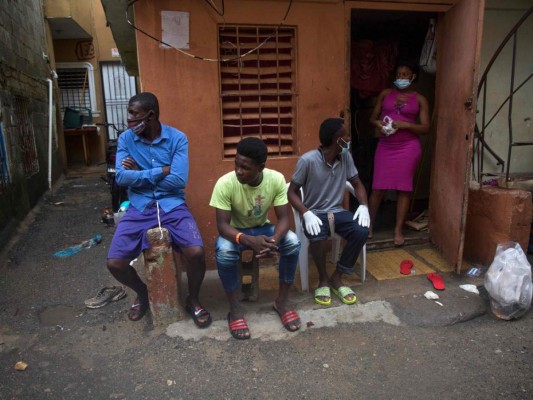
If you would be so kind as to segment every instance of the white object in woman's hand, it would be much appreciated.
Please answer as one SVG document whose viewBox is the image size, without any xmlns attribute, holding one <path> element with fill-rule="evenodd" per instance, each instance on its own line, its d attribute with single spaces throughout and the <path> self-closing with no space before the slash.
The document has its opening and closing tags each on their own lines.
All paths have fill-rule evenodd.
<svg viewBox="0 0 533 400">
<path fill-rule="evenodd" d="M 389 136 L 395 133 L 397 129 L 393 127 L 393 123 L 394 121 L 389 116 L 385 116 L 383 119 L 383 125 L 381 131 L 384 135 Z"/>
</svg>

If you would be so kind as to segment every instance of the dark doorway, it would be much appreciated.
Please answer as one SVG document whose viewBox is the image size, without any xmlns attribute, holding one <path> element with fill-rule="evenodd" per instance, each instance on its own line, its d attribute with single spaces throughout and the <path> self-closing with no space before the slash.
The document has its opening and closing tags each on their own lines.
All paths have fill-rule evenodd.
<svg viewBox="0 0 533 400">
<path fill-rule="evenodd" d="M 379 134 L 369 121 L 378 96 L 381 91 L 392 86 L 395 65 L 398 60 L 406 60 L 419 64 L 428 29 L 432 20 L 436 22 L 437 14 L 427 12 L 381 11 L 353 9 L 351 13 L 351 127 L 353 144 L 353 156 L 361 178 L 370 196 L 372 186 L 374 165 L 374 156 L 379 139 Z M 418 221 L 428 221 L 420 216 L 428 208 L 429 194 L 431 133 L 421 138 L 422 150 L 422 159 L 414 179 L 414 189 L 407 220 L 419 217 Z M 374 237 L 369 242 L 370 247 L 391 246 L 393 242 L 393 236 L 396 214 L 396 200 L 395 191 L 388 191 L 382 203 L 374 223 Z M 421 67 L 414 89 L 426 97 L 430 106 L 430 120 L 434 103 L 435 75 L 425 72 Z M 429 240 L 427 229 L 417 230 L 404 225 L 404 234 L 407 244 L 424 242 Z"/>
</svg>

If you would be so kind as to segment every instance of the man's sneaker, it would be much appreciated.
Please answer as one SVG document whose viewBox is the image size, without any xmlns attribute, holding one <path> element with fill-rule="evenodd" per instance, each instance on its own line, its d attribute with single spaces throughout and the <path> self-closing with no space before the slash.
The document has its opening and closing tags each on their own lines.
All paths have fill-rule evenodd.
<svg viewBox="0 0 533 400">
<path fill-rule="evenodd" d="M 119 286 L 113 286 L 111 287 L 105 287 L 100 290 L 95 297 L 85 300 L 85 306 L 88 308 L 99 308 L 104 306 L 113 301 L 117 301 L 127 296 L 123 287 Z"/>
</svg>

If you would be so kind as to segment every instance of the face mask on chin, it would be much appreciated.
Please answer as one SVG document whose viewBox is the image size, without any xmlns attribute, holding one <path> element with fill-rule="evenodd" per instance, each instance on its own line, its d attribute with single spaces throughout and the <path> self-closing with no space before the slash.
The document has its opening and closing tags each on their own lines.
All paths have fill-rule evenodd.
<svg viewBox="0 0 533 400">
<path fill-rule="evenodd" d="M 397 79 L 394 81 L 394 85 L 399 89 L 404 89 L 410 86 L 411 82 L 409 79 Z"/>
<path fill-rule="evenodd" d="M 342 149 L 340 154 L 344 154 L 349 152 L 350 150 L 351 145 L 351 141 L 346 141 L 341 138 L 338 139 L 337 143 L 341 148 Z M 339 142 L 340 140 L 340 144 Z"/>
</svg>

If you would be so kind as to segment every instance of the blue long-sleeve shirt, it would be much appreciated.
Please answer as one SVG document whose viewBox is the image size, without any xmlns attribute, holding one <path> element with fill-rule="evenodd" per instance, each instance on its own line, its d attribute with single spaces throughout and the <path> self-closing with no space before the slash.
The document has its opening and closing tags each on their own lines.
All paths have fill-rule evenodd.
<svg viewBox="0 0 533 400">
<path fill-rule="evenodd" d="M 152 202 L 156 200 L 164 211 L 168 212 L 185 202 L 185 194 L 184 190 L 187 184 L 189 168 L 188 155 L 188 139 L 184 133 L 172 127 L 162 124 L 161 136 L 152 142 L 146 140 L 134 134 L 131 130 L 127 130 L 119 136 L 116 161 L 116 180 L 119 185 L 128 187 L 128 194 L 131 205 L 142 212 Z M 122 160 L 128 157 L 132 158 L 137 164 L 140 170 L 126 170 L 122 165 Z M 165 177 L 162 167 L 170 164 L 170 174 Z"/>
</svg>

